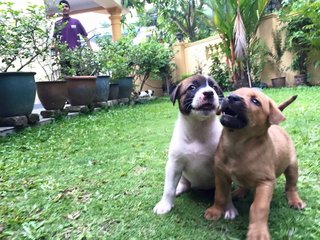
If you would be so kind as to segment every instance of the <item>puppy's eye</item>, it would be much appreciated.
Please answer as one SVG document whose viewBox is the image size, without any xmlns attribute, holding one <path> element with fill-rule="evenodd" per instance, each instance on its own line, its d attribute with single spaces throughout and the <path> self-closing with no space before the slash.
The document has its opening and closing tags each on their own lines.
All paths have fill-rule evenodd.
<svg viewBox="0 0 320 240">
<path fill-rule="evenodd" d="M 196 88 L 196 86 L 192 84 L 192 86 L 191 84 L 188 88 L 188 90 L 195 90 Z"/>
<path fill-rule="evenodd" d="M 219 90 L 218 86 L 214 85 L 213 88 L 218 94 Z"/>
<path fill-rule="evenodd" d="M 257 106 L 259 106 L 260 108 L 261 104 L 260 101 L 254 97 L 252 99 L 251 97 L 251 102 Z"/>
</svg>

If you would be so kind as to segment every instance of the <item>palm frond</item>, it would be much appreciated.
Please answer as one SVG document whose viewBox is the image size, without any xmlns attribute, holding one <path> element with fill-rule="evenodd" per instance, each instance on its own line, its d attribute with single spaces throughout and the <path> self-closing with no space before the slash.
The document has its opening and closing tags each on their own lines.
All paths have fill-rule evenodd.
<svg viewBox="0 0 320 240">
<path fill-rule="evenodd" d="M 246 38 L 246 31 L 240 12 L 240 11 L 238 8 L 237 14 L 234 25 L 233 34 L 234 34 L 235 50 L 234 48 L 235 56 L 238 58 L 244 58 L 246 54 L 247 43 Z"/>
</svg>

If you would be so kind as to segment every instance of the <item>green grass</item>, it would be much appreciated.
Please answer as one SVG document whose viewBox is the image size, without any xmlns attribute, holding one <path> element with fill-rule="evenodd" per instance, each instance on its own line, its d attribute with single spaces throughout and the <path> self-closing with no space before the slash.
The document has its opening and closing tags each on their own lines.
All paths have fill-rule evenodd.
<svg viewBox="0 0 320 240">
<path fill-rule="evenodd" d="M 157 216 L 151 211 L 162 195 L 165 164 L 167 160 L 167 151 L 178 109 L 166 97 L 147 104 L 121 107 L 60 121 L 53 124 L 27 129 L 14 135 L 0 139 L 0 239 L 244 239 L 247 231 L 249 206 L 253 196 L 234 202 L 241 215 L 233 221 L 222 220 L 215 222 L 205 220 L 203 214 L 206 208 L 210 206 L 213 200 L 213 193 L 193 190 L 176 199 L 174 210 L 165 216 Z M 284 111 L 287 119 L 282 125 L 291 135 L 296 145 L 300 167 L 299 187 L 301 196 L 308 204 L 306 210 L 298 211 L 288 208 L 283 191 L 284 177 L 279 178 L 274 194 L 269 221 L 270 231 L 273 239 L 320 239 L 320 182 L 319 178 L 320 120 L 320 87 L 308 88 L 269 89 L 264 91 L 278 103 L 294 94 L 299 94 L 298 99 Z"/>
</svg>

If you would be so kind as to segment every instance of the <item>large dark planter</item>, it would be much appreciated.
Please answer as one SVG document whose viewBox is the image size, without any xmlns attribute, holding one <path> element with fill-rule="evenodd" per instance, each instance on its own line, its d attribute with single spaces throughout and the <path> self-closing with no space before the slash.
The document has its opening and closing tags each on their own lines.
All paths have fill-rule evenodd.
<svg viewBox="0 0 320 240">
<path fill-rule="evenodd" d="M 272 85 L 274 88 L 278 88 L 285 87 L 286 85 L 286 78 L 284 77 L 277 77 L 279 78 L 275 78 L 271 79 L 272 83 Z"/>
<path fill-rule="evenodd" d="M 98 76 L 96 80 L 96 92 L 94 100 L 94 102 L 104 102 L 108 100 L 109 92 L 110 77 L 109 76 L 101 75 L 102 76 Z"/>
<path fill-rule="evenodd" d="M 67 100 L 68 96 L 68 91 L 67 82 L 65 81 L 44 81 L 42 82 L 36 82 L 37 91 L 39 99 L 41 103 L 46 110 L 56 110 L 63 109 Z"/>
<path fill-rule="evenodd" d="M 124 98 L 130 98 L 133 88 L 133 77 L 126 77 L 118 80 L 117 82 L 119 85 L 119 93 L 118 97 L 119 99 Z"/>
<path fill-rule="evenodd" d="M 28 115 L 31 114 L 34 106 L 36 92 L 35 77 L 34 79 L 35 72 L 6 72 L 4 73 L 0 73 L 0 117 L 8 117 Z"/>
<path fill-rule="evenodd" d="M 75 76 L 73 77 L 65 77 L 66 82 L 67 80 L 68 92 L 68 100 L 71 105 L 74 106 L 89 105 L 93 103 L 95 95 L 96 87 L 96 76 Z"/>
<path fill-rule="evenodd" d="M 109 91 L 109 95 L 108 99 L 111 100 L 113 100 L 118 99 L 119 91 L 119 85 L 116 83 L 110 83 L 109 88 L 110 86 Z"/>
</svg>

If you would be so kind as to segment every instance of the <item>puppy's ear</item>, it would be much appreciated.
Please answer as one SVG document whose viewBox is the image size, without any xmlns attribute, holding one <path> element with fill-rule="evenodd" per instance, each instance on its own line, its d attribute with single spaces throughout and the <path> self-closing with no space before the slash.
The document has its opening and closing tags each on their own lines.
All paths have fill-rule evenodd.
<svg viewBox="0 0 320 240">
<path fill-rule="evenodd" d="M 180 84 L 178 84 L 172 92 L 170 96 L 170 99 L 173 103 L 174 106 L 176 101 L 180 96 L 179 95 L 179 91 L 181 86 L 181 82 Z"/>
<path fill-rule="evenodd" d="M 270 124 L 276 124 L 276 125 L 284 121 L 285 119 L 285 117 L 280 110 L 273 101 L 270 100 L 269 103 L 270 106 L 269 121 Z"/>
<path fill-rule="evenodd" d="M 219 98 L 219 103 L 221 103 L 224 97 L 224 95 L 223 91 L 218 84 L 215 84 L 215 88 L 214 88 Z"/>
</svg>

